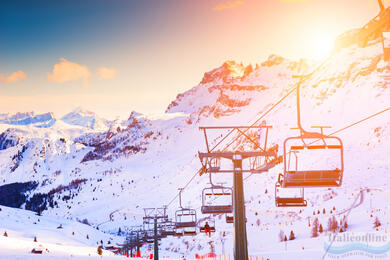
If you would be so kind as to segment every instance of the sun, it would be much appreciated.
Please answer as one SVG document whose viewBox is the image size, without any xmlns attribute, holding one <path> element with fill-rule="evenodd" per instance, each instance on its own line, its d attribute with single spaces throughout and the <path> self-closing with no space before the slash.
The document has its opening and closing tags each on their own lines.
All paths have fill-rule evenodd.
<svg viewBox="0 0 390 260">
<path fill-rule="evenodd" d="M 313 58 L 319 60 L 325 59 L 331 52 L 334 46 L 334 38 L 330 36 L 326 35 L 315 35 L 312 40 L 313 54 Z"/>
</svg>

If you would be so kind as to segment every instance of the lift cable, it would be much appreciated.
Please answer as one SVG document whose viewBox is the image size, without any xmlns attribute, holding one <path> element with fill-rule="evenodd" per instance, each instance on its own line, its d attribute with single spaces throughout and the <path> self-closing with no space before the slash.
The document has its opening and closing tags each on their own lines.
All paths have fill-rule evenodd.
<svg viewBox="0 0 390 260">
<path fill-rule="evenodd" d="M 202 170 L 203 169 L 199 169 L 186 184 L 183 186 L 182 191 L 189 186 L 189 185 Z M 179 193 L 177 193 L 174 197 L 166 206 L 168 208 L 175 200 L 175 199 L 179 197 Z"/>
<path fill-rule="evenodd" d="M 390 107 L 387 108 L 382 110 L 364 118 L 358 121 L 344 127 L 328 135 L 330 136 L 343 131 L 356 125 L 368 120 L 385 112 L 390 111 Z M 244 181 L 249 178 L 249 177 L 253 175 L 251 174 L 244 178 Z"/>
<path fill-rule="evenodd" d="M 303 82 L 304 81 L 311 77 L 314 73 L 321 69 L 328 60 L 330 60 L 331 56 L 330 54 L 326 59 L 319 64 L 312 72 L 303 76 L 295 76 L 295 78 L 299 78 L 300 79 L 296 87 L 293 88 L 283 97 L 269 109 L 259 117 L 256 121 L 243 131 L 236 136 L 230 143 L 225 146 L 223 150 L 225 150 L 231 145 L 239 138 L 250 129 L 250 127 L 254 126 L 255 125 L 267 115 L 277 106 L 281 103 L 293 92 L 298 89 L 298 84 L 302 84 Z M 220 142 L 215 145 L 211 151 L 219 145 L 222 141 L 226 139 L 227 136 L 231 134 L 234 130 L 233 128 Z"/>
</svg>

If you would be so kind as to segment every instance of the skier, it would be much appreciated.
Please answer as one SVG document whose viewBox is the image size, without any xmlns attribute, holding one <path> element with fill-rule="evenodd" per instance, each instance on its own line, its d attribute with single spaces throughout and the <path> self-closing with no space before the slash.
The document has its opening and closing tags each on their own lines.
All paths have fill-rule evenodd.
<svg viewBox="0 0 390 260">
<path fill-rule="evenodd" d="M 206 236 L 208 233 L 210 238 L 211 236 L 211 232 L 210 227 L 207 221 L 206 222 L 204 226 Z"/>
</svg>

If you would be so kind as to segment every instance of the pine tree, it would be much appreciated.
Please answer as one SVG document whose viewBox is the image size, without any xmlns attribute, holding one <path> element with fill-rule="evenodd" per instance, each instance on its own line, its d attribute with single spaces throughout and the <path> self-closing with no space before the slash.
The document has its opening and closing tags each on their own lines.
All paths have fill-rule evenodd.
<svg viewBox="0 0 390 260">
<path fill-rule="evenodd" d="M 326 212 L 325 208 L 323 208 L 323 214 L 327 213 Z"/>
<path fill-rule="evenodd" d="M 287 241 L 287 236 L 285 236 L 284 241 Z"/>
<path fill-rule="evenodd" d="M 8 237 L 8 235 L 6 231 L 5 231 L 3 235 L 4 237 Z"/>
<path fill-rule="evenodd" d="M 34 242 L 38 242 L 37 239 L 36 235 L 34 238 Z"/>
<path fill-rule="evenodd" d="M 291 230 L 289 238 L 289 240 L 294 240 L 295 239 L 295 235 L 293 231 Z"/>
<path fill-rule="evenodd" d="M 89 235 L 87 234 L 86 238 L 89 239 Z"/>
<path fill-rule="evenodd" d="M 319 226 L 319 232 L 322 233 L 323 231 L 323 227 L 321 223 Z"/>
</svg>

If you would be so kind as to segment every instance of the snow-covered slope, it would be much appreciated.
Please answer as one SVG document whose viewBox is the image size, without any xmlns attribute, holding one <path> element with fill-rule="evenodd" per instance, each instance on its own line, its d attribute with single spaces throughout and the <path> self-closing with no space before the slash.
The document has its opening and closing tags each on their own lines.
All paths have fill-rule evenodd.
<svg viewBox="0 0 390 260">
<path fill-rule="evenodd" d="M 19 182 L 23 188 L 33 187 L 18 193 L 24 201 L 17 206 L 41 211 L 43 215 L 70 218 L 88 219 L 92 226 L 113 234 L 120 228 L 126 232 L 129 226 L 142 224 L 143 207 L 160 207 L 167 204 L 177 193 L 177 188 L 184 186 L 200 167 L 197 151 L 205 150 L 202 134 L 197 128 L 201 125 L 249 125 L 298 83 L 292 75 L 309 73 L 316 66 L 305 61 L 295 62 L 273 55 L 258 66 L 246 66 L 230 61 L 218 68 L 206 73 L 200 84 L 181 94 L 168 106 L 167 113 L 181 112 L 185 114 L 167 119 L 152 120 L 139 113 L 132 113 L 126 121 L 112 123 L 107 131 L 85 131 L 92 121 L 80 119 L 83 126 L 76 131 L 56 124 L 49 129 L 16 128 L 11 131 L 4 127 L 5 134 L 1 141 L 0 161 L 1 165 L 0 180 L 4 185 Z M 339 133 L 345 145 L 345 170 L 342 188 L 308 189 L 304 192 L 309 206 L 303 209 L 281 209 L 274 206 L 274 186 L 278 175 L 282 170 L 281 164 L 264 174 L 250 177 L 245 183 L 245 189 L 249 250 L 252 255 L 278 257 L 276 253 L 286 246 L 277 239 L 281 229 L 287 234 L 293 229 L 297 239 L 288 243 L 287 254 L 294 256 L 307 253 L 306 259 L 315 259 L 323 250 L 321 238 L 310 238 L 311 229 L 306 224 L 314 218 L 313 211 L 326 209 L 326 214 L 319 214 L 320 222 L 325 226 L 329 217 L 348 208 L 360 187 L 378 187 L 389 191 L 390 114 L 383 114 L 366 122 Z M 379 40 L 372 40 L 364 49 L 353 45 L 334 53 L 323 64 L 303 85 L 301 90 L 302 100 L 302 123 L 307 130 L 314 125 L 332 125 L 330 133 L 389 106 L 390 102 L 389 64 L 383 61 L 382 47 Z M 291 95 L 265 118 L 266 122 L 273 127 L 268 136 L 270 144 L 281 145 L 286 137 L 297 134 L 291 127 L 296 127 L 295 97 Z M 375 215 L 382 220 L 381 231 L 388 230 L 390 220 L 385 195 L 371 193 L 374 201 L 371 205 L 367 202 L 355 209 L 349 219 L 350 231 L 372 231 L 371 226 Z M 203 235 L 192 238 L 170 238 L 162 241 L 163 254 L 182 253 L 192 257 L 197 253 L 202 254 L 209 251 L 208 238 Z M 208 176 L 197 176 L 183 193 L 183 204 L 195 207 L 200 215 L 201 190 L 207 186 Z M 225 251 L 232 252 L 232 226 L 225 223 L 223 216 L 217 216 L 217 233 L 212 236 L 218 253 L 222 250 L 221 237 L 226 234 Z M 214 176 L 215 182 L 226 182 L 229 186 L 233 180 L 230 175 L 219 174 Z M 179 204 L 176 199 L 168 207 L 169 215 L 173 215 Z M 222 137 L 219 132 L 210 141 L 215 144 Z M 336 216 L 339 221 L 342 214 Z"/>
<path fill-rule="evenodd" d="M 39 216 L 33 212 L 24 210 L 10 208 L 2 206 L 0 212 L 0 260 L 3 256 L 13 260 L 15 255 L 23 259 L 28 259 L 32 257 L 31 251 L 34 249 L 43 249 L 43 256 L 56 258 L 65 257 L 97 256 L 97 246 L 115 245 L 123 243 L 123 238 L 114 235 L 106 234 L 93 228 L 79 220 L 80 221 L 59 218 L 56 216 Z M 103 250 L 105 256 L 114 255 L 109 251 Z"/>
</svg>

